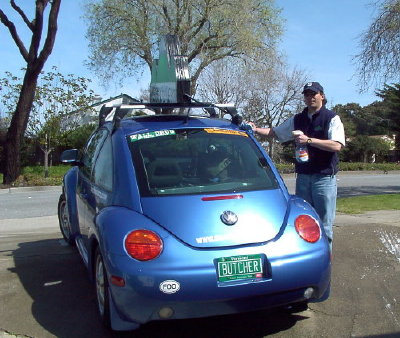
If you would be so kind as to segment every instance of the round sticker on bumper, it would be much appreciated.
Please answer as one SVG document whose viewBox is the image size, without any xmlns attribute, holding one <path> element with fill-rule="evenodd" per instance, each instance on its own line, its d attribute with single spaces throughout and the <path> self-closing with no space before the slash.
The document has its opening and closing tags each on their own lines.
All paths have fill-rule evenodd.
<svg viewBox="0 0 400 338">
<path fill-rule="evenodd" d="M 172 294 L 175 293 L 180 290 L 180 283 L 174 280 L 166 280 L 166 281 L 161 282 L 159 287 L 161 292 L 168 294 Z"/>
</svg>

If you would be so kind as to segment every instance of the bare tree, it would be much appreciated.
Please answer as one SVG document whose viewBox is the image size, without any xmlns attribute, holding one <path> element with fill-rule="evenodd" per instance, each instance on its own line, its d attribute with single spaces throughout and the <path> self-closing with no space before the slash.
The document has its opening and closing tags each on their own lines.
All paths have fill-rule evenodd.
<svg viewBox="0 0 400 338">
<path fill-rule="evenodd" d="M 246 84 L 242 80 L 245 67 L 244 61 L 232 58 L 226 58 L 215 62 L 205 69 L 200 76 L 197 83 L 198 87 L 196 91 L 201 99 L 204 101 L 218 103 L 233 103 L 236 107 L 240 107 L 243 104 Z"/>
<path fill-rule="evenodd" d="M 378 9 L 378 13 L 369 27 L 360 37 L 360 46 L 361 50 L 359 54 L 355 56 L 354 60 L 357 66 L 357 74 L 361 91 L 365 91 L 371 83 L 379 86 L 388 81 L 400 82 L 400 0 L 380 0 L 375 2 Z"/>
<path fill-rule="evenodd" d="M 308 81 L 304 71 L 296 68 L 290 70 L 285 63 L 277 61 L 273 63 L 272 67 L 262 63 L 256 64 L 247 70 L 247 78 L 242 81 L 248 83 L 247 92 L 247 97 L 245 103 L 244 118 L 255 123 L 257 126 L 273 127 L 279 125 L 288 118 L 301 110 L 303 104 L 302 87 Z M 268 145 L 269 151 L 269 155 L 273 158 L 274 148 L 274 143 L 270 141 Z"/>
<path fill-rule="evenodd" d="M 57 22 L 61 0 L 36 0 L 35 5 L 35 16 L 31 21 L 24 11 L 16 4 L 14 0 L 10 0 L 10 4 L 12 8 L 21 18 L 32 34 L 29 48 L 26 48 L 18 33 L 16 26 L 7 16 L 1 8 L 0 11 L 0 21 L 8 30 L 26 63 L 26 69 L 18 101 L 7 132 L 4 150 L 5 153 L 2 170 L 4 175 L 3 180 L 3 184 L 9 184 L 16 180 L 20 172 L 20 145 L 26 129 L 35 94 L 38 78 L 48 57 L 52 52 L 55 40 L 57 29 Z M 40 50 L 41 41 L 43 33 L 45 15 L 46 9 L 50 3 L 50 10 L 48 11 L 47 34 L 42 49 Z"/>
<path fill-rule="evenodd" d="M 257 125 L 270 127 L 277 126 L 289 117 L 301 110 L 303 106 L 302 88 L 307 81 L 307 77 L 304 71 L 296 68 L 290 69 L 282 56 L 271 59 L 267 57 L 259 57 L 258 61 L 248 60 L 244 62 L 227 58 L 211 65 L 202 74 L 198 82 L 198 93 L 202 100 L 224 103 L 234 103 L 239 109 L 245 120 L 252 121 Z M 274 143 L 269 141 L 269 155 L 273 156 Z"/>
<path fill-rule="evenodd" d="M 182 54 L 187 56 L 192 78 L 192 91 L 195 87 L 197 80 L 202 70 L 215 61 L 228 57 L 241 57 L 257 52 L 268 54 L 274 53 L 277 40 L 281 33 L 281 22 L 279 16 L 279 11 L 274 5 L 274 0 L 209 0 L 203 1 L 189 0 L 91 0 L 86 7 L 86 15 L 89 25 L 87 36 L 89 40 L 90 56 L 89 66 L 104 80 L 117 79 L 122 80 L 129 76 L 138 77 L 146 66 L 151 70 L 155 54 L 158 47 L 158 40 L 161 35 L 170 34 L 176 35 L 180 41 Z"/>
</svg>

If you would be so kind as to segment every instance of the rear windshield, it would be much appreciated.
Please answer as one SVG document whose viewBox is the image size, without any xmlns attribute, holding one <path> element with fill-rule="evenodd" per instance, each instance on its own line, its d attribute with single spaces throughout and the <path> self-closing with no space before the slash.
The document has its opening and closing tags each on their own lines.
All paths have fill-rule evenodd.
<svg viewBox="0 0 400 338">
<path fill-rule="evenodd" d="M 255 190 L 276 189 L 278 185 L 269 165 L 258 148 L 245 132 L 221 129 L 180 129 L 178 130 L 163 130 L 132 135 L 128 136 L 128 140 L 136 173 L 141 195 L 146 196 L 216 193 L 228 193 Z"/>
</svg>

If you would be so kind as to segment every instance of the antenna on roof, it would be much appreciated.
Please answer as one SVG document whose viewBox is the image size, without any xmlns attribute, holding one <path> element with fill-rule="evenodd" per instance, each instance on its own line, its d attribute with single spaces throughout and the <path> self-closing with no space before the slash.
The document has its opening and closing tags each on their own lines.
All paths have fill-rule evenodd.
<svg viewBox="0 0 400 338">
<path fill-rule="evenodd" d="M 187 56 L 181 55 L 179 38 L 174 35 L 168 34 L 161 37 L 159 44 L 159 58 L 154 60 L 152 67 L 150 89 L 150 102 L 157 103 L 189 103 L 187 95 L 190 95 L 190 81 Z"/>
</svg>

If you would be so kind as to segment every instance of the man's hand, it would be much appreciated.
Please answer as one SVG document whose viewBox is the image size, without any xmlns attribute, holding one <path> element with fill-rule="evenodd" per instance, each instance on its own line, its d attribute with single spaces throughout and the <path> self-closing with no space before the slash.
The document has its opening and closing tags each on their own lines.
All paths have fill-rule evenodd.
<svg viewBox="0 0 400 338">
<path fill-rule="evenodd" d="M 249 125 L 250 125 L 253 131 L 254 132 L 262 136 L 269 137 L 273 137 L 275 136 L 274 132 L 272 128 L 260 128 L 256 127 L 256 125 L 252 122 L 244 122 Z"/>
<path fill-rule="evenodd" d="M 296 144 L 302 144 L 309 143 L 308 140 L 310 139 L 307 135 L 303 134 L 299 135 L 296 135 L 294 141 L 295 139 Z"/>
</svg>

